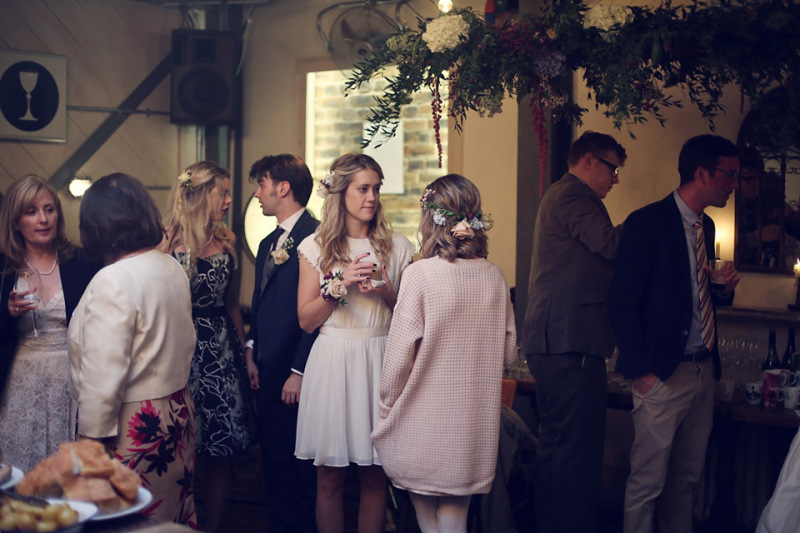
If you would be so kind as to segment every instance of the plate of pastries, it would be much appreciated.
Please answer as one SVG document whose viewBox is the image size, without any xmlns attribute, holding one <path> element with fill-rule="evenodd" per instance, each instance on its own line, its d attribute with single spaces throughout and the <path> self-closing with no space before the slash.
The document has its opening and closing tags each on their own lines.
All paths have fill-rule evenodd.
<svg viewBox="0 0 800 533">
<path fill-rule="evenodd" d="M 137 512 L 147 506 L 152 500 L 152 494 L 141 486 L 140 477 L 116 458 L 110 456 L 103 445 L 99 442 L 87 439 L 61 444 L 58 451 L 46 458 L 28 472 L 15 484 L 13 496 L 21 500 L 28 499 L 30 504 L 43 501 L 67 505 L 77 508 L 87 503 L 96 509 L 85 508 L 76 524 L 79 525 L 88 520 L 108 520 Z M 40 531 L 78 531 L 62 527 L 54 529 L 33 529 Z M 23 529 L 7 529 L 12 532 Z M 0 531 L 8 531 L 0 526 Z"/>
</svg>

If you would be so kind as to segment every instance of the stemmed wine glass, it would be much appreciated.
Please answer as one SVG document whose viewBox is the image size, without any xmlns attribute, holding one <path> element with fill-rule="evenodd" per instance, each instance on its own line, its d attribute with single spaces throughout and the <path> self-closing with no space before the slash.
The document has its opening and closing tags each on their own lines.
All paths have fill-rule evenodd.
<svg viewBox="0 0 800 533">
<path fill-rule="evenodd" d="M 39 120 L 31 114 L 30 107 L 31 93 L 36 87 L 38 79 L 38 72 L 27 72 L 21 71 L 19 73 L 20 83 L 26 93 L 27 103 L 26 114 L 20 118 L 20 120 L 33 121 Z"/>
<path fill-rule="evenodd" d="M 15 290 L 19 293 L 27 293 L 22 297 L 27 301 L 32 302 L 37 305 L 41 302 L 42 288 L 42 283 L 41 278 L 37 271 L 29 268 L 17 271 L 16 276 Z M 33 323 L 33 336 L 38 338 L 39 334 L 36 325 L 35 312 L 35 308 L 31 310 L 31 316 Z"/>
</svg>

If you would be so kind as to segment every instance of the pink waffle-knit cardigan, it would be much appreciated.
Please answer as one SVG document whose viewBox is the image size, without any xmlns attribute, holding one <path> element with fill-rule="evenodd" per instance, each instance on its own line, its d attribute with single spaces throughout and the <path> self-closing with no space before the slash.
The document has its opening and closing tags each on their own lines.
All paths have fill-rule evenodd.
<svg viewBox="0 0 800 533">
<path fill-rule="evenodd" d="M 499 268 L 484 259 L 458 259 L 451 263 L 436 257 L 415 262 L 405 270 L 386 345 L 380 384 L 380 420 L 371 436 L 385 471 L 395 486 L 423 493 L 463 495 L 489 492 L 495 474 L 499 434 L 502 369 L 516 357 L 516 330 L 507 284 Z"/>
</svg>

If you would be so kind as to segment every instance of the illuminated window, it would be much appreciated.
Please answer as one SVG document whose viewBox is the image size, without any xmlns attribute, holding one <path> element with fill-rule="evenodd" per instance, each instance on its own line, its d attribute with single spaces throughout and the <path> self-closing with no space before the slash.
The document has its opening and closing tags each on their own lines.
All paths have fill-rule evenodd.
<svg viewBox="0 0 800 533">
<path fill-rule="evenodd" d="M 337 71 L 308 72 L 306 80 L 305 160 L 316 182 L 327 173 L 330 165 L 337 156 L 350 152 L 368 153 L 380 163 L 386 177 L 381 196 L 382 205 L 394 229 L 415 242 L 414 236 L 419 222 L 419 198 L 425 186 L 438 177 L 447 174 L 448 119 L 446 105 L 448 95 L 446 83 L 440 88 L 445 107 L 440 125 L 442 148 L 442 168 L 439 167 L 435 138 L 434 123 L 431 112 L 431 96 L 429 90 L 418 93 L 410 104 L 404 108 L 397 136 L 376 149 L 371 146 L 362 150 L 361 141 L 367 124 L 365 119 L 376 95 L 380 93 L 386 82 L 382 79 L 373 80 L 370 86 L 344 97 L 345 72 Z M 248 245 L 255 256 L 261 239 L 274 229 L 276 222 L 272 216 L 265 222 L 257 200 L 253 198 L 249 203 L 245 215 L 245 229 Z M 313 193 L 308 207 L 318 218 L 323 200 Z"/>
</svg>

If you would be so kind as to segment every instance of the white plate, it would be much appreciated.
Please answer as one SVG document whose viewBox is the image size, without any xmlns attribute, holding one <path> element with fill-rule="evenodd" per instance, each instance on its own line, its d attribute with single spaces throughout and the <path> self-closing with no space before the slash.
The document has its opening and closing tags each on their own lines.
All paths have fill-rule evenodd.
<svg viewBox="0 0 800 533">
<path fill-rule="evenodd" d="M 153 497 L 149 490 L 139 486 L 137 497 L 137 501 L 129 508 L 116 512 L 104 514 L 99 513 L 93 517 L 94 521 L 108 520 L 136 513 L 145 507 L 152 501 Z"/>
<path fill-rule="evenodd" d="M 67 504 L 78 513 L 79 518 L 77 523 L 71 526 L 57 530 L 58 533 L 65 533 L 75 531 L 79 531 L 82 527 L 84 523 L 96 516 L 98 509 L 96 505 L 92 503 L 54 498 L 46 498 L 47 501 L 52 504 Z"/>
<path fill-rule="evenodd" d="M 9 479 L 4 483 L 0 485 L 0 489 L 11 489 L 24 477 L 24 473 L 18 468 L 11 466 L 11 475 Z"/>
</svg>

